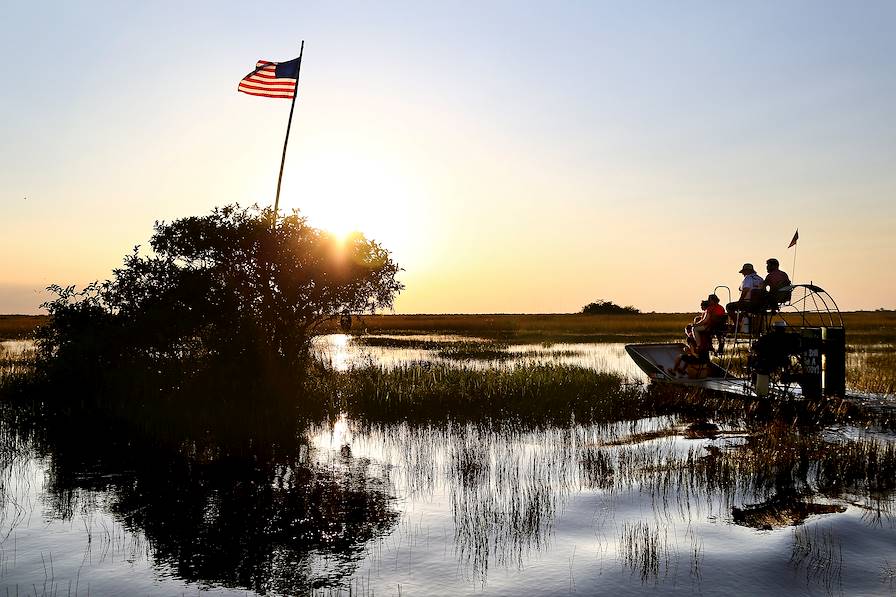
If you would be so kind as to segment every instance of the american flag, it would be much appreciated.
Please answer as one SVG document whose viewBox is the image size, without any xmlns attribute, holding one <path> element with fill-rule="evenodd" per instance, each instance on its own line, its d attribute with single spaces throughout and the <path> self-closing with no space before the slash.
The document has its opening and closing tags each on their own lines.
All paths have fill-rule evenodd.
<svg viewBox="0 0 896 597">
<path fill-rule="evenodd" d="M 261 60 L 257 62 L 255 70 L 244 77 L 238 85 L 238 91 L 252 95 L 265 97 L 290 99 L 294 97 L 300 62 L 300 57 L 286 62 L 279 63 Z"/>
</svg>

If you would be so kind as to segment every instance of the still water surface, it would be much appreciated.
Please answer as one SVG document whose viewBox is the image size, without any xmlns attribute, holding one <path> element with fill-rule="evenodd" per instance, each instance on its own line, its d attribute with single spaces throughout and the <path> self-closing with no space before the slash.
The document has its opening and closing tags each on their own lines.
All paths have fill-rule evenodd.
<svg viewBox="0 0 896 597">
<path fill-rule="evenodd" d="M 664 595 L 799 594 L 896 595 L 896 523 L 893 494 L 877 495 L 820 488 L 809 470 L 798 487 L 788 478 L 765 479 L 748 469 L 721 479 L 699 471 L 688 463 L 745 446 L 750 440 L 741 429 L 725 428 L 716 437 L 693 437 L 683 431 L 689 420 L 672 415 L 594 425 L 528 426 L 509 424 L 370 424 L 342 416 L 331 422 L 303 424 L 293 443 L 224 451 L 211 442 L 152 452 L 134 438 L 92 432 L 75 446 L 53 437 L 53 431 L 21 427 L 5 418 L 0 440 L 0 590 L 19 595 L 322 594 L 428 595 L 655 594 Z M 324 337 L 317 348 L 336 370 L 373 362 L 388 368 L 412 362 L 441 360 L 433 350 L 357 346 L 346 336 Z M 618 344 L 515 347 L 527 361 L 573 363 L 640 376 Z M 765 526 L 737 515 L 742 506 L 767 503 L 782 495 L 813 494 L 819 506 L 796 524 L 777 521 Z M 851 438 L 862 437 L 863 430 L 848 429 Z"/>
</svg>

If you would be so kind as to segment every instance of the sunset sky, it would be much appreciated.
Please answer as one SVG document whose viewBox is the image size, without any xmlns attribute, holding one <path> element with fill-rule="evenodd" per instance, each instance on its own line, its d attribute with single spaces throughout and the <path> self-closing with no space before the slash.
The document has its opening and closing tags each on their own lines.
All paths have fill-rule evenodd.
<svg viewBox="0 0 896 597">
<path fill-rule="evenodd" d="M 896 308 L 896 235 L 896 1 L 814 2 L 360 2 L 49 2 L 6 3 L 0 33 L 4 87 L 0 97 L 0 313 L 37 313 L 44 286 L 104 279 L 134 245 L 147 243 L 154 221 L 207 213 L 214 205 L 272 203 L 290 101 L 258 98 L 236 93 L 237 82 L 261 59 L 289 60 L 306 44 L 280 207 L 300 209 L 314 225 L 342 232 L 356 227 L 391 250 L 407 287 L 395 304 L 399 313 L 572 312 L 598 297 L 655 311 L 689 311 L 719 283 L 736 288 L 741 264 L 778 256 L 785 271 L 792 270 L 793 249 L 785 248 L 799 227 L 796 279 L 825 286 L 844 309 Z"/>
</svg>

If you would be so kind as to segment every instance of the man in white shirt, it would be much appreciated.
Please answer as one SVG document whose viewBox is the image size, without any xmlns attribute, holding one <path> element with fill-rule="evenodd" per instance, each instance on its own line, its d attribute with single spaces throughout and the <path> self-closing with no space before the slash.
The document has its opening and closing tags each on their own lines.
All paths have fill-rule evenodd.
<svg viewBox="0 0 896 597">
<path fill-rule="evenodd" d="M 757 274 L 751 263 L 745 263 L 740 271 L 744 278 L 739 289 L 741 293 L 739 300 L 726 304 L 726 310 L 733 321 L 737 321 L 737 312 L 749 311 L 751 307 L 761 303 L 764 295 L 765 282 L 763 278 Z"/>
</svg>

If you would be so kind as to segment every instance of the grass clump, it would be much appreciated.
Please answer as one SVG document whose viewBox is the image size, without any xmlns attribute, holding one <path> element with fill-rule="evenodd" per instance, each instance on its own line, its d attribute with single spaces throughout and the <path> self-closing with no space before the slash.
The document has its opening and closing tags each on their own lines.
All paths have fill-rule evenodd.
<svg viewBox="0 0 896 597">
<path fill-rule="evenodd" d="M 19 388 L 33 376 L 34 370 L 34 350 L 29 350 L 13 352 L 0 345 L 0 396 L 11 393 Z"/>
<path fill-rule="evenodd" d="M 438 340 L 409 337 L 369 336 L 357 336 L 352 339 L 353 343 L 363 346 L 382 348 L 410 349 L 425 350 L 441 350 L 452 342 L 444 340 Z"/>
<path fill-rule="evenodd" d="M 439 357 L 452 360 L 490 360 L 497 361 L 518 358 L 521 354 L 508 352 L 508 345 L 503 343 L 493 342 L 477 343 L 479 342 L 460 342 L 443 345 L 438 353 Z"/>
<path fill-rule="evenodd" d="M 365 419 L 438 421 L 447 416 L 464 419 L 528 419 L 548 422 L 599 419 L 616 420 L 644 411 L 641 385 L 619 374 L 600 372 L 581 367 L 557 365 L 519 365 L 506 368 L 482 370 L 444 365 L 419 364 L 400 367 L 387 371 L 377 367 L 363 367 L 317 379 L 317 393 L 334 396 L 349 414 Z"/>
</svg>

